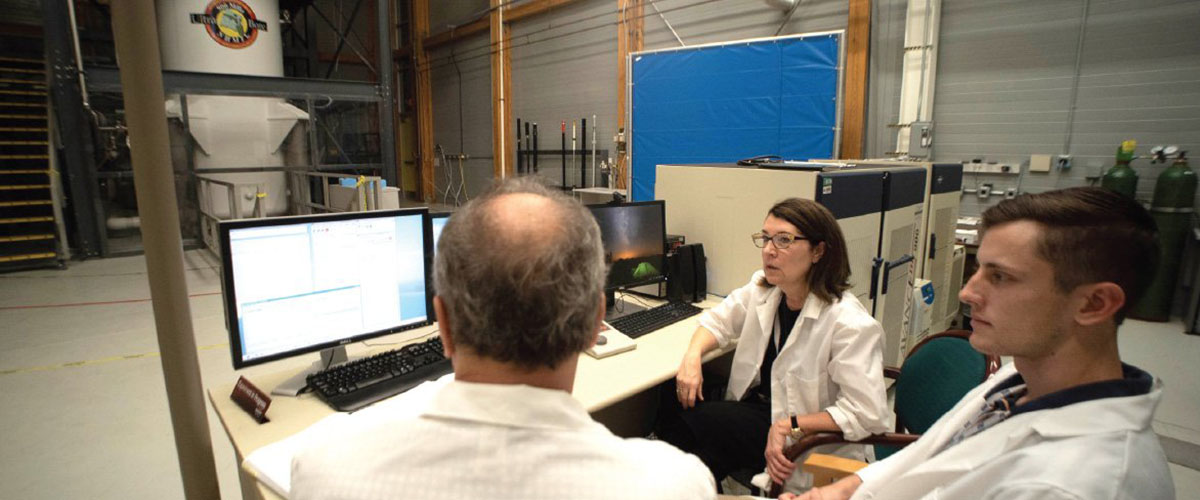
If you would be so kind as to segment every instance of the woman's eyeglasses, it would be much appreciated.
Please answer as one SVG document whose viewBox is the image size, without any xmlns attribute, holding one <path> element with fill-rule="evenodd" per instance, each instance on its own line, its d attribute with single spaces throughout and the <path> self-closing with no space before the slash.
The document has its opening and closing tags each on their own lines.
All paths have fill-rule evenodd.
<svg viewBox="0 0 1200 500">
<path fill-rule="evenodd" d="M 769 235 L 762 232 L 751 234 L 752 241 L 757 248 L 764 248 L 769 240 L 778 249 L 786 249 L 794 242 L 798 240 L 808 240 L 808 238 L 803 236 L 798 236 L 787 233 L 778 233 L 774 235 Z"/>
</svg>

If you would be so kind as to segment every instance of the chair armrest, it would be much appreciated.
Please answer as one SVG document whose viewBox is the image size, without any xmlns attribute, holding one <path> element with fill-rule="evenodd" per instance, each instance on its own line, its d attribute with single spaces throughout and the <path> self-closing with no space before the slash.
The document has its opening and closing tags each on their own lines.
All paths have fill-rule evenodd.
<svg viewBox="0 0 1200 500">
<path fill-rule="evenodd" d="M 858 471 L 868 465 L 866 462 L 820 453 L 812 453 L 802 465 L 802 469 L 814 476 L 813 487 L 828 485 Z"/>
<path fill-rule="evenodd" d="M 902 447 L 917 440 L 920 436 L 915 434 L 893 433 L 874 434 L 857 441 L 847 441 L 842 432 L 816 432 L 804 435 L 800 440 L 784 449 L 784 455 L 788 460 L 793 461 L 807 451 L 817 446 L 828 444 L 849 443 L 874 445 L 878 444 Z"/>
<path fill-rule="evenodd" d="M 902 447 L 916 441 L 921 436 L 915 434 L 893 433 L 874 434 L 857 441 L 847 441 L 842 432 L 817 432 L 804 435 L 801 439 L 784 449 L 784 454 L 787 459 L 794 462 L 798 457 L 814 447 L 828 444 L 849 443 L 869 445 L 881 444 Z M 807 466 L 814 456 L 831 457 L 848 462 L 863 465 L 844 473 L 838 471 L 836 476 L 831 475 L 825 483 L 815 482 L 818 476 L 814 473 L 814 486 L 827 484 L 856 471 L 867 465 L 866 463 L 823 454 L 813 453 L 804 463 L 803 471 L 813 473 Z M 782 484 L 771 482 L 768 498 L 777 498 L 782 492 Z M 817 463 L 826 464 L 832 462 L 820 458 Z"/>
<path fill-rule="evenodd" d="M 812 474 L 813 478 L 812 486 L 816 487 L 829 485 L 867 466 L 866 462 L 850 459 L 828 454 L 811 453 L 801 466 L 802 471 Z M 772 482 L 768 491 L 768 498 L 776 498 L 782 494 L 782 485 Z"/>
</svg>

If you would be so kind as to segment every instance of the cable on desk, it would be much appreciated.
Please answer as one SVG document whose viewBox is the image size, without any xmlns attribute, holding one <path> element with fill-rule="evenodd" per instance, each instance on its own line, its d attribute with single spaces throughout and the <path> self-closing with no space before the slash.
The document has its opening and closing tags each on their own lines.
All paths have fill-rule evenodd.
<svg viewBox="0 0 1200 500">
<path fill-rule="evenodd" d="M 622 292 L 620 298 L 623 299 L 627 298 L 631 298 L 637 302 L 641 305 L 648 308 L 652 307 L 651 305 L 643 300 L 638 296 L 634 294 L 626 293 Z"/>
</svg>

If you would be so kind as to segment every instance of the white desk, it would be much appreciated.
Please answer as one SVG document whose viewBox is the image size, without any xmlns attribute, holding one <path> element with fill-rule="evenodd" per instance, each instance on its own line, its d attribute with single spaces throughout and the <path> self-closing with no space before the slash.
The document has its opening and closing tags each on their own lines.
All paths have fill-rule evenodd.
<svg viewBox="0 0 1200 500">
<path fill-rule="evenodd" d="M 680 362 L 697 325 L 697 315 L 636 339 L 637 349 L 600 359 L 581 354 L 573 394 L 592 414 L 674 377 Z M 239 464 L 244 462 L 245 457 L 259 448 L 295 434 L 334 411 L 312 393 L 294 397 L 275 396 L 266 414 L 270 422 L 260 425 L 229 398 L 236 379 L 229 383 L 209 389 L 209 398 L 235 450 Z M 289 368 L 264 376 L 256 376 L 250 381 L 266 392 L 313 361 L 311 355 L 291 360 Z M 278 499 L 278 495 L 257 480 L 252 473 L 242 468 L 239 473 L 244 499 Z M 372 344 L 391 342 L 407 343 L 425 339 L 436 331 L 436 325 L 373 340 Z M 350 356 L 367 354 L 396 348 L 397 344 L 368 347 L 358 344 L 348 347 Z M 734 349 L 732 343 L 727 349 L 713 351 L 704 359 L 711 360 Z M 707 301 L 698 305 L 707 309 L 718 304 L 720 299 L 711 295 Z"/>
</svg>

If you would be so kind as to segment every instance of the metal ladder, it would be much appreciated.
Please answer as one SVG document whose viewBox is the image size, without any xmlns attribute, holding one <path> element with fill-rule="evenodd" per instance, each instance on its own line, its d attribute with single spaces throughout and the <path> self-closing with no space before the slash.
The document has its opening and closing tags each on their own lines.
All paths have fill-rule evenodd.
<svg viewBox="0 0 1200 500">
<path fill-rule="evenodd" d="M 42 265 L 59 265 L 58 209 L 54 195 L 57 182 L 51 162 L 45 63 L 40 59 L 0 56 L 0 271 Z"/>
</svg>

